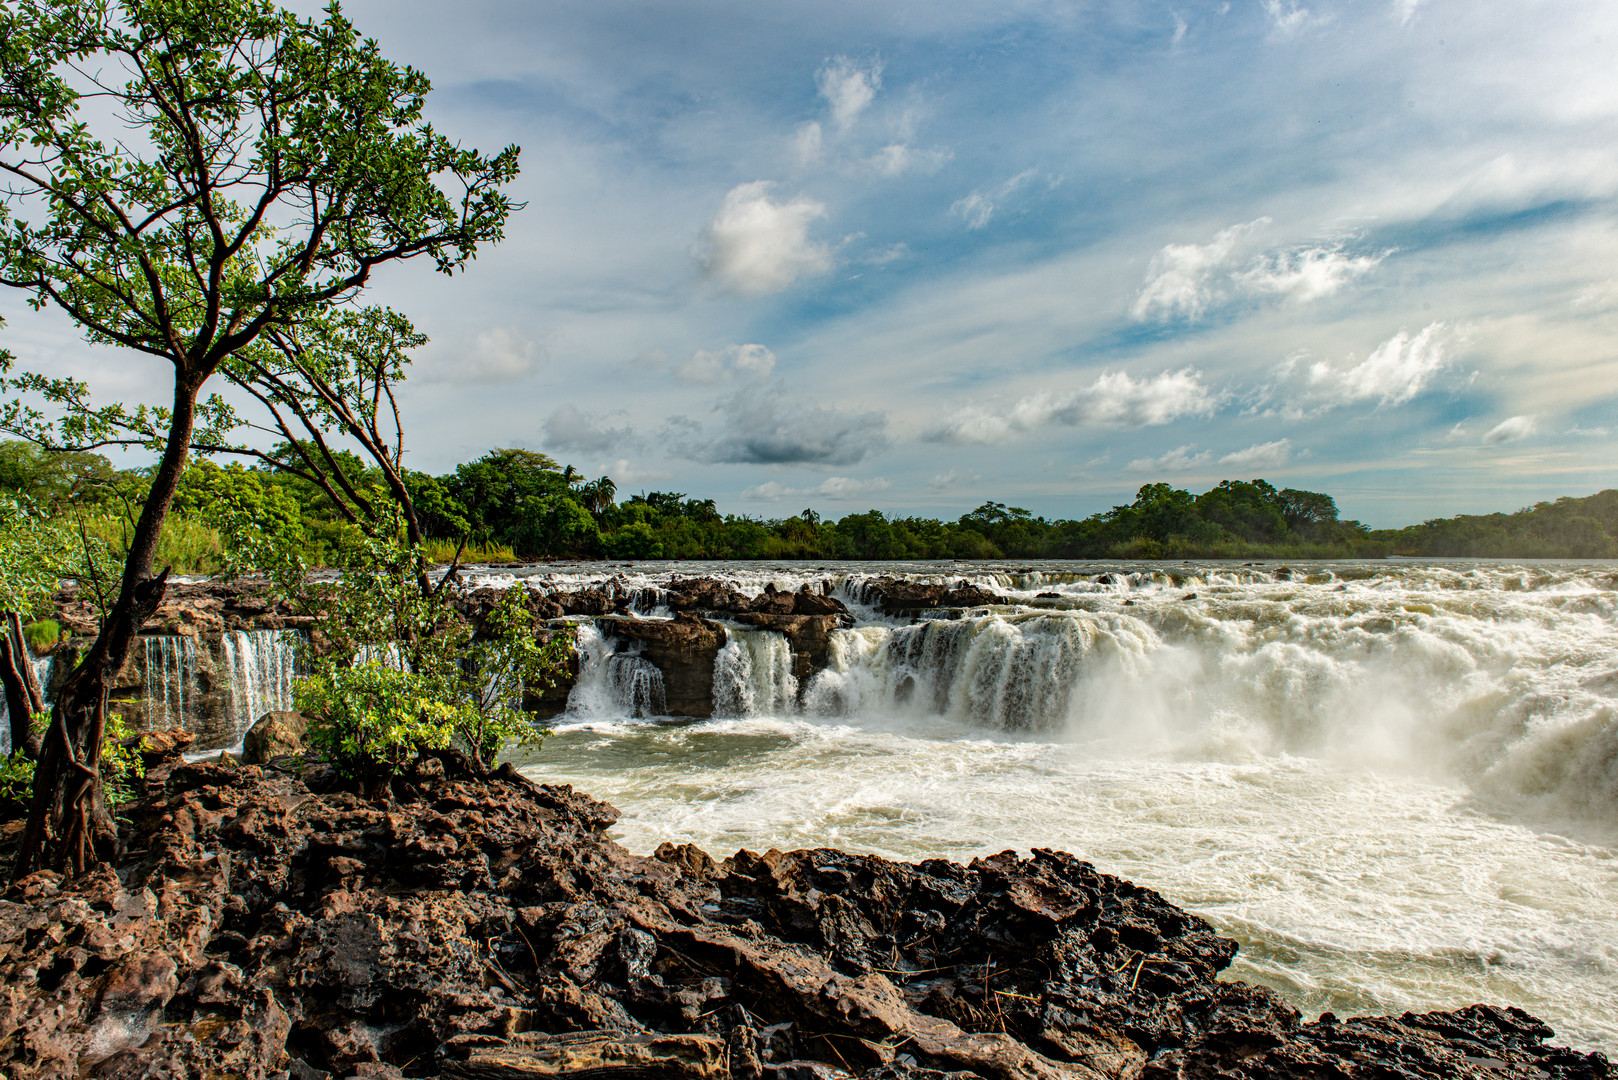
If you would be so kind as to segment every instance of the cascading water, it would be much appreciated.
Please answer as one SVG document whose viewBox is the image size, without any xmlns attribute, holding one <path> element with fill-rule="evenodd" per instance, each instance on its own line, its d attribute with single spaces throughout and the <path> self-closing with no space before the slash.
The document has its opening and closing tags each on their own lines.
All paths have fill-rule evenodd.
<svg viewBox="0 0 1618 1080">
<path fill-rule="evenodd" d="M 46 713 L 50 710 L 52 699 L 52 682 L 56 661 L 54 656 L 31 658 L 34 674 L 45 699 Z M 10 715 L 9 706 L 4 695 L 0 693 L 0 757 L 7 756 L 12 752 Z"/>
<path fill-rule="evenodd" d="M 150 636 L 142 638 L 144 669 L 143 682 L 145 725 L 152 730 L 180 727 L 188 729 L 188 717 L 194 723 L 199 717 L 199 648 L 196 639 L 190 636 Z"/>
<path fill-rule="evenodd" d="M 783 635 L 775 632 L 748 628 L 728 627 L 726 645 L 720 649 L 714 664 L 714 715 L 724 717 L 774 716 L 790 715 L 797 711 L 798 681 L 794 675 L 791 649 Z"/>
<path fill-rule="evenodd" d="M 265 712 L 292 708 L 292 689 L 302 635 L 296 631 L 278 630 L 231 631 L 223 637 L 222 648 L 227 678 L 226 713 L 238 741 Z"/>
<path fill-rule="evenodd" d="M 569 698 L 567 714 L 583 718 L 638 718 L 666 714 L 665 688 L 661 671 L 649 661 L 634 653 L 619 653 L 591 622 L 578 625 L 576 642 L 579 664 L 579 674 Z"/>
<path fill-rule="evenodd" d="M 735 629 L 715 666 L 715 720 L 674 726 L 604 722 L 548 740 L 535 771 L 610 799 L 626 812 L 617 833 L 634 851 L 669 839 L 719 852 L 828 845 L 913 859 L 1053 845 L 1164 892 L 1242 943 L 1232 974 L 1278 988 L 1307 1013 L 1396 1013 L 1489 1000 L 1528 1007 L 1579 1047 L 1618 1051 L 1618 1019 L 1610 1008 L 1618 969 L 1618 577 L 1613 566 L 1368 563 L 1269 565 L 819 566 L 799 577 L 835 581 L 857 624 L 830 635 L 830 664 L 796 693 L 786 641 L 767 631 Z M 984 585 L 1004 601 L 969 618 L 905 624 L 867 609 L 870 580 L 889 575 Z M 676 567 L 645 582 L 707 572 L 748 593 L 794 585 L 781 567 Z M 608 721 L 630 715 L 619 705 L 592 714 Z"/>
</svg>

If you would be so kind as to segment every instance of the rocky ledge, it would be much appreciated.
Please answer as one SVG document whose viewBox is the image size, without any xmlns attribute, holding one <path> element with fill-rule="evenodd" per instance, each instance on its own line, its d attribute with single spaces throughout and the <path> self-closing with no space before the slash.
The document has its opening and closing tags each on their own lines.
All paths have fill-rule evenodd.
<svg viewBox="0 0 1618 1080">
<path fill-rule="evenodd" d="M 544 1077 L 826 1080 L 836 1077 L 1015 1080 L 1201 1077 L 1597 1078 L 1610 1075 L 1606 1059 L 1547 1046 L 1550 1029 L 1519 1010 L 1476 1005 L 1456 1012 L 1308 1023 L 1270 990 L 1216 979 L 1237 946 L 1159 896 L 1058 852 L 910 865 L 827 850 L 736 854 L 720 863 L 689 845 L 635 857 L 605 836 L 618 812 L 569 788 L 535 784 L 508 767 L 481 778 L 449 754 L 422 760 L 410 777 L 362 799 L 320 768 L 288 757 L 267 768 L 159 761 L 149 770 L 145 798 L 128 811 L 133 849 L 122 864 L 70 882 L 44 871 L 13 885 L 0 907 L 0 1071 L 10 1080 L 240 1077 L 244 1080 L 415 1077 L 509 1080 Z"/>
</svg>

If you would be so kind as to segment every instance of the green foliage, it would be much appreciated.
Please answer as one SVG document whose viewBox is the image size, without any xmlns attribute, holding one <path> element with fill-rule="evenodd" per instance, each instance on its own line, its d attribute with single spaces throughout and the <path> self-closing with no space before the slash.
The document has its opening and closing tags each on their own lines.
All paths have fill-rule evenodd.
<svg viewBox="0 0 1618 1080">
<path fill-rule="evenodd" d="M 13 497 L 0 495 L 0 611 L 34 613 L 55 590 L 60 579 L 73 573 L 80 563 L 78 548 L 82 546 L 61 523 L 48 518 L 29 503 Z"/>
<path fill-rule="evenodd" d="M 423 751 L 457 746 L 481 766 L 492 765 L 505 743 L 538 741 L 546 732 L 523 707 L 524 697 L 550 688 L 572 651 L 571 635 L 557 634 L 540 644 L 523 588 L 514 586 L 488 618 L 483 634 L 476 637 L 441 595 L 423 589 L 426 554 L 399 544 L 392 533 L 379 536 L 355 530 L 344 552 L 343 577 L 324 591 L 319 629 L 329 645 L 315 672 L 296 686 L 295 699 L 309 721 L 314 744 L 326 751 L 345 776 L 389 778 Z"/>
<path fill-rule="evenodd" d="M 297 682 L 294 694 L 295 707 L 309 719 L 310 744 L 328 756 L 346 776 L 391 776 L 413 762 L 425 750 L 448 748 L 465 708 L 443 700 L 435 679 L 409 671 L 391 668 L 376 662 L 365 662 L 353 667 L 329 667 Z"/>
<path fill-rule="evenodd" d="M 264 474 L 245 469 L 234 463 L 224 469 L 204 458 L 189 465 L 174 503 L 177 513 L 217 530 L 223 550 L 222 575 L 229 581 L 249 573 L 263 573 L 287 596 L 299 591 L 306 571 L 301 555 L 307 541 L 300 508 L 290 493 L 268 481 Z"/>
<path fill-rule="evenodd" d="M 101 759 L 101 776 L 108 806 L 112 811 L 135 800 L 138 785 L 145 775 L 138 747 L 138 740 L 120 715 L 110 712 L 107 717 Z"/>
<path fill-rule="evenodd" d="M 31 650 L 37 654 L 45 652 L 59 641 L 62 635 L 62 628 L 56 620 L 47 618 L 28 623 L 23 628 L 24 638 Z"/>
<path fill-rule="evenodd" d="M 7 816 L 26 811 L 30 800 L 36 763 L 20 749 L 14 751 L 0 763 L 0 812 Z"/>
</svg>

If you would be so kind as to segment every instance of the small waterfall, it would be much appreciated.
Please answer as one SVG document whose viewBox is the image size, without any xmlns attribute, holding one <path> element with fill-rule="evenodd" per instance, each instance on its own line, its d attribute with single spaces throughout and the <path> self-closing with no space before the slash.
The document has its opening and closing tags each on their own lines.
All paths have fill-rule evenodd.
<svg viewBox="0 0 1618 1080">
<path fill-rule="evenodd" d="M 227 717 L 239 740 L 265 712 L 292 709 L 292 685 L 295 674 L 301 635 L 296 631 L 278 630 L 231 631 L 223 637 L 222 646 L 227 684 L 226 709 Z"/>
<path fill-rule="evenodd" d="M 189 729 L 187 722 L 188 715 L 194 725 L 198 717 L 198 699 L 201 693 L 198 677 L 199 667 L 199 648 L 195 638 L 188 636 L 149 636 L 142 638 L 144 653 L 143 682 L 145 725 L 149 730 L 162 730 L 176 727 Z"/>
<path fill-rule="evenodd" d="M 46 713 L 51 709 L 52 693 L 51 681 L 54 675 L 56 661 L 54 655 L 30 659 L 35 675 L 44 698 Z M 8 705 L 3 694 L 0 694 L 0 757 L 9 756 L 13 749 L 11 742 L 11 719 Z"/>
<path fill-rule="evenodd" d="M 716 656 L 714 668 L 714 711 L 717 716 L 737 717 L 785 715 L 796 711 L 798 682 L 793 673 L 793 658 L 787 639 L 777 632 L 745 628 L 728 627 L 726 644 Z"/>
<path fill-rule="evenodd" d="M 667 707 L 662 673 L 654 664 L 637 654 L 616 652 L 612 643 L 602 635 L 592 622 L 578 625 L 576 646 L 579 658 L 579 676 L 569 697 L 567 713 L 574 715 L 597 718 L 637 718 L 666 715 Z"/>
</svg>

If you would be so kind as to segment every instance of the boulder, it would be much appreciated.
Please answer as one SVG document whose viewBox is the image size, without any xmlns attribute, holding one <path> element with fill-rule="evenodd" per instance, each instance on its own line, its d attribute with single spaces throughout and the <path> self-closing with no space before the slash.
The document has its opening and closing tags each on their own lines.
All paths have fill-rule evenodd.
<svg viewBox="0 0 1618 1080">
<path fill-rule="evenodd" d="M 865 583 L 862 588 L 862 600 L 890 615 L 943 608 L 969 608 L 1003 603 L 1003 599 L 991 591 L 970 582 L 951 585 L 913 581 L 899 578 L 889 577 Z"/>
<path fill-rule="evenodd" d="M 307 722 L 300 712 L 292 710 L 272 710 L 264 714 L 245 735 L 243 743 L 243 761 L 249 764 L 265 764 L 279 757 L 303 753 Z"/>
<path fill-rule="evenodd" d="M 717 623 L 681 611 L 672 619 L 644 619 L 622 616 L 607 616 L 596 620 L 597 627 L 607 637 L 621 643 L 637 643 L 640 655 L 659 669 L 663 676 L 666 710 L 670 716 L 710 717 L 713 709 L 713 673 L 715 658 L 727 639 L 724 628 Z"/>
</svg>

